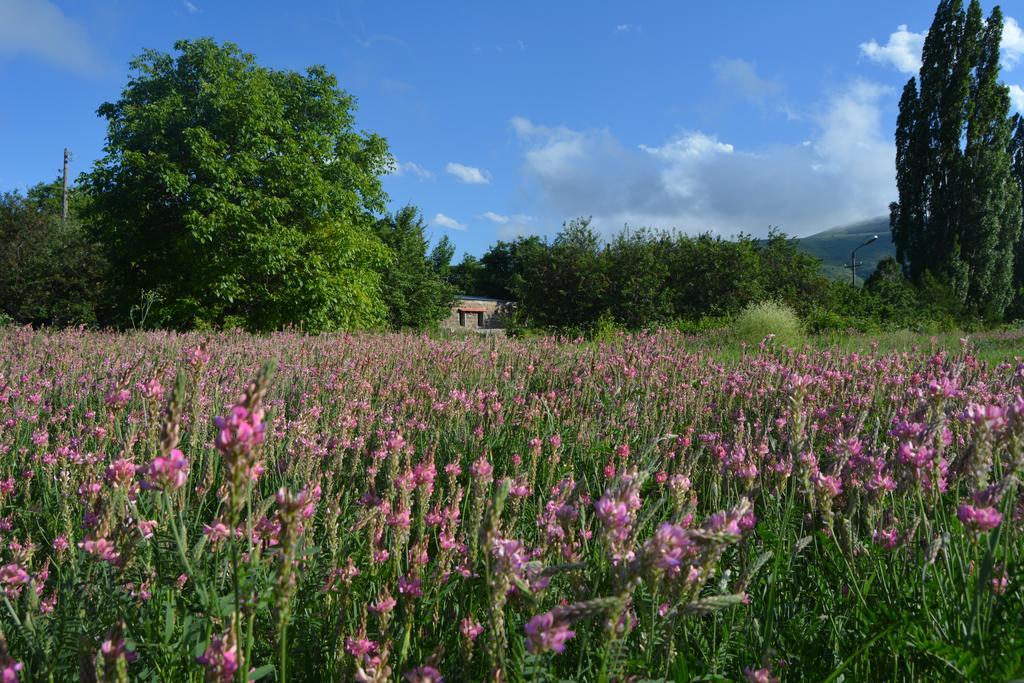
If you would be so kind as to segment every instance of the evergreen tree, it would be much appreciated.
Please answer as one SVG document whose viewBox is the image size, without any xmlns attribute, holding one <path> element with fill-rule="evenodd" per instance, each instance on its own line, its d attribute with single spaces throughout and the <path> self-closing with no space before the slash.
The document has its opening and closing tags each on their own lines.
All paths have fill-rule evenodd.
<svg viewBox="0 0 1024 683">
<path fill-rule="evenodd" d="M 435 325 L 449 314 L 454 297 L 454 288 L 445 281 L 437 271 L 437 264 L 428 251 L 428 243 L 425 233 L 425 225 L 415 206 L 406 206 L 393 215 L 378 221 L 376 232 L 381 241 L 390 248 L 392 255 L 391 264 L 383 271 L 381 292 L 387 309 L 387 321 L 392 329 L 424 329 Z M 432 255 L 439 258 L 439 254 Z"/>
<path fill-rule="evenodd" d="M 446 282 L 450 282 L 452 267 L 451 262 L 454 256 L 455 248 L 448 235 L 443 235 L 440 240 L 436 243 L 430 254 L 430 259 L 433 270 L 442 281 Z"/>
<path fill-rule="evenodd" d="M 481 290 L 486 274 L 485 269 L 479 259 L 470 254 L 466 253 L 461 261 L 450 269 L 449 283 L 453 286 L 458 294 L 465 296 L 482 296 Z"/>
<path fill-rule="evenodd" d="M 999 48 L 1003 24 L 1001 12 L 997 6 L 984 22 L 979 1 L 973 0 L 965 12 L 961 0 L 943 0 L 939 5 L 924 45 L 919 77 L 908 82 L 902 95 L 896 133 L 898 201 L 890 207 L 893 238 L 904 272 L 918 284 L 927 272 L 951 284 L 962 304 L 974 312 L 1001 315 L 1010 301 L 1013 248 L 1020 231 L 1020 192 L 1011 179 L 1008 149 L 1011 130 L 1008 121 L 1009 101 L 1007 88 L 999 83 Z"/>
<path fill-rule="evenodd" d="M 1019 114 L 1015 114 L 1011 123 L 1012 131 L 1010 148 L 1011 166 L 1018 190 L 1022 197 L 1021 208 L 1024 216 L 1024 118 Z M 1015 246 L 1015 261 L 1014 290 L 1017 295 L 1017 304 L 1015 308 L 1018 314 L 1024 313 L 1024 218 L 1022 218 L 1021 234 Z"/>
<path fill-rule="evenodd" d="M 962 295 L 976 312 L 1000 316 L 1012 300 L 1012 288 L 1014 251 L 1021 231 L 1021 197 L 1012 172 L 1010 148 L 1012 132 L 1009 117 L 1010 102 L 1008 88 L 998 82 L 1000 46 L 1003 24 L 1001 10 L 996 6 L 987 22 L 979 45 L 977 69 L 972 80 L 971 105 L 968 121 L 960 192 L 961 258 L 967 273 L 967 283 Z"/>
</svg>

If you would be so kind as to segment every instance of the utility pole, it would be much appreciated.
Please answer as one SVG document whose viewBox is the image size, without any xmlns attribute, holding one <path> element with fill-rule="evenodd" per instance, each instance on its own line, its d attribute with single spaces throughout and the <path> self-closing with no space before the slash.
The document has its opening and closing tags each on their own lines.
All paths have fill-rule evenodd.
<svg viewBox="0 0 1024 683">
<path fill-rule="evenodd" d="M 62 207 L 62 221 L 66 221 L 68 217 L 68 167 L 70 154 L 69 150 L 65 146 L 64 150 L 63 173 L 63 184 Z"/>
<path fill-rule="evenodd" d="M 851 261 L 848 267 L 851 269 L 851 283 L 855 288 L 856 284 L 856 269 L 858 264 L 856 260 L 856 253 L 859 249 L 872 243 L 878 239 L 878 235 L 875 235 L 868 240 L 851 251 Z"/>
</svg>

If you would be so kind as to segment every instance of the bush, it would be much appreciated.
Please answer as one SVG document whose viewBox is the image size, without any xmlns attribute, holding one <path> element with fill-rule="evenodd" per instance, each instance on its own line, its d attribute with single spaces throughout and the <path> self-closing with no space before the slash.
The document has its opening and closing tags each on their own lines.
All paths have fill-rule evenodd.
<svg viewBox="0 0 1024 683">
<path fill-rule="evenodd" d="M 742 310 L 733 323 L 733 334 L 738 340 L 750 343 L 759 343 L 766 337 L 772 334 L 777 342 L 788 345 L 795 345 L 803 341 L 803 326 L 795 311 L 787 305 L 772 301 L 765 301 L 755 304 L 750 304 Z"/>
<path fill-rule="evenodd" d="M 729 328 L 732 322 L 732 318 L 724 315 L 705 315 L 696 320 L 681 318 L 675 321 L 674 325 L 674 329 L 685 334 L 700 334 Z"/>
</svg>

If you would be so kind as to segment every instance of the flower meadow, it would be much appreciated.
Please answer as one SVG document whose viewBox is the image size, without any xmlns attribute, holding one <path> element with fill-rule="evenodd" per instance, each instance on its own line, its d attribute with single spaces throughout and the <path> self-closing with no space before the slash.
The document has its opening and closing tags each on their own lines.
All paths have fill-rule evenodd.
<svg viewBox="0 0 1024 683">
<path fill-rule="evenodd" d="M 382 335 L 102 333 L 8 328 L 0 332 L 0 630 L 0 680 L 331 681 L 952 680 L 1009 680 L 1024 673 L 1024 495 L 1024 363 L 980 360 L 968 341 L 959 350 L 855 351 L 780 348 L 769 340 L 725 360 L 676 332 L 622 335 L 598 343 L 549 338 L 525 340 Z"/>
</svg>

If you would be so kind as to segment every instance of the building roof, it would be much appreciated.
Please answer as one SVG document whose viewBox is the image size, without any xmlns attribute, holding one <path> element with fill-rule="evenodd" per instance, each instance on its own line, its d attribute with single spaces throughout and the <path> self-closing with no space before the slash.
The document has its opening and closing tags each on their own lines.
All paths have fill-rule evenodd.
<svg viewBox="0 0 1024 683">
<path fill-rule="evenodd" d="M 460 295 L 456 297 L 456 301 L 467 301 L 465 300 L 482 301 L 497 302 L 502 303 L 509 302 L 510 300 L 494 298 L 490 297 L 469 295 Z"/>
</svg>

